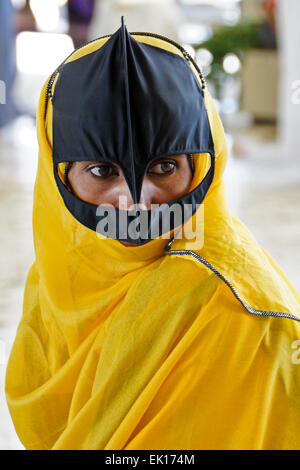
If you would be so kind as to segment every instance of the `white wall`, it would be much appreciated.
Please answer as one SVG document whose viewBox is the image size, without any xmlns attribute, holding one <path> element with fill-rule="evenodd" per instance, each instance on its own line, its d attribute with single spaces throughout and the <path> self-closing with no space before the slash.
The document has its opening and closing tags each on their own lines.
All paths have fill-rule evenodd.
<svg viewBox="0 0 300 470">
<path fill-rule="evenodd" d="M 294 160 L 300 160 L 300 29 L 299 25 L 300 11 L 300 0 L 278 0 L 278 6 L 277 25 L 279 36 L 279 45 L 281 53 L 280 106 L 280 119 L 279 134 L 284 150 L 285 157 Z"/>
</svg>

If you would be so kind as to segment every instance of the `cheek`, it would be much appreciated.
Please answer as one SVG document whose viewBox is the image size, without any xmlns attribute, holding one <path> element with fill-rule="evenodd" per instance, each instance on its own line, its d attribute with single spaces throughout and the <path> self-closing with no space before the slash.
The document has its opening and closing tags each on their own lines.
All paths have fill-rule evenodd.
<svg viewBox="0 0 300 470">
<path fill-rule="evenodd" d="M 87 202 L 93 203 L 97 203 L 97 199 L 99 198 L 99 188 L 98 186 L 89 175 L 81 171 L 76 172 L 71 170 L 69 173 L 68 178 L 71 185 L 73 191 L 77 197 Z"/>
<path fill-rule="evenodd" d="M 192 176 L 191 172 L 188 168 L 187 171 L 182 171 L 177 172 L 173 175 L 165 178 L 152 178 L 148 177 L 144 180 L 143 191 L 144 199 L 151 202 L 160 204 L 171 200 L 180 198 L 187 193 L 190 186 L 192 180 Z"/>
<path fill-rule="evenodd" d="M 187 192 L 192 180 L 192 175 L 190 169 L 183 169 L 177 172 L 170 178 L 166 178 L 164 183 L 160 185 L 162 191 L 163 191 L 167 194 L 171 195 L 172 198 L 182 195 Z"/>
<path fill-rule="evenodd" d="M 177 178 L 178 188 L 180 187 L 181 190 L 188 190 L 189 186 L 191 185 L 192 179 L 192 173 L 190 169 L 191 168 L 187 168 L 183 170 L 182 170 L 181 174 L 176 175 Z"/>
<path fill-rule="evenodd" d="M 88 187 L 86 182 L 86 178 L 84 174 L 80 172 L 72 171 L 72 169 L 69 173 L 68 178 L 72 188 L 75 193 L 79 196 L 87 191 Z"/>
</svg>

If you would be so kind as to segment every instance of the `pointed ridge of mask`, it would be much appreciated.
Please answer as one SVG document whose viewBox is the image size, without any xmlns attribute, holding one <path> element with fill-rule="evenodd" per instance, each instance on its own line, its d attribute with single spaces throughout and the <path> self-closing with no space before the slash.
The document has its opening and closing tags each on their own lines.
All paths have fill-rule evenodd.
<svg viewBox="0 0 300 470">
<path fill-rule="evenodd" d="M 124 15 L 121 18 L 121 27 L 120 29 L 122 41 L 123 59 L 124 83 L 125 88 L 126 104 L 126 109 L 128 133 L 128 137 L 130 157 L 130 164 L 131 182 L 128 181 L 134 204 L 138 203 L 140 196 L 141 186 L 137 192 L 136 181 L 136 173 L 134 155 L 134 146 L 133 141 L 132 122 L 131 117 L 130 98 L 129 85 L 128 62 L 128 53 L 127 46 L 129 34 L 125 25 L 124 20 Z"/>
</svg>

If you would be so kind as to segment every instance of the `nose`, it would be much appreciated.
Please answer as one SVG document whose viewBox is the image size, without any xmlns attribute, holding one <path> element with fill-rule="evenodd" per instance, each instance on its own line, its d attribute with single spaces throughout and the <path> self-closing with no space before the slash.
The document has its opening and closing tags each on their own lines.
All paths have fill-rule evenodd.
<svg viewBox="0 0 300 470">
<path fill-rule="evenodd" d="M 157 194 L 157 189 L 153 183 L 146 178 L 143 182 L 140 199 L 137 206 L 143 210 L 151 210 L 151 204 L 158 203 L 156 199 Z M 134 206 L 133 198 L 132 197 L 128 186 L 126 182 L 122 186 L 122 191 L 120 192 L 117 204 L 118 209 L 124 210 L 128 210 Z"/>
</svg>

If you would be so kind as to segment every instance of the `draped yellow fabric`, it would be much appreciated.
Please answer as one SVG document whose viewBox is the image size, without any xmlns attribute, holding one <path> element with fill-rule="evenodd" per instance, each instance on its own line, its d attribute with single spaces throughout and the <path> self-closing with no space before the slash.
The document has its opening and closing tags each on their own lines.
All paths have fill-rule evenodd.
<svg viewBox="0 0 300 470">
<path fill-rule="evenodd" d="M 227 151 L 224 130 L 209 93 L 205 88 L 205 100 L 216 151 L 216 171 L 213 183 L 204 201 L 204 245 L 194 250 L 189 239 L 175 239 L 169 250 L 190 250 L 171 255 L 163 250 L 173 236 L 156 238 L 143 246 L 125 247 L 116 240 L 107 239 L 80 224 L 67 210 L 55 184 L 52 163 L 52 109 L 49 101 L 45 128 L 44 111 L 46 85 L 41 94 L 37 120 L 39 147 L 39 162 L 34 194 L 33 225 L 36 259 L 29 272 L 24 299 L 23 315 L 18 328 L 6 371 L 6 398 L 16 431 L 26 449 L 300 449 L 300 356 L 296 350 L 300 335 L 300 324 L 294 317 L 300 317 L 300 296 L 268 253 L 261 247 L 243 224 L 228 211 L 222 176 L 226 165 Z M 191 188 L 202 180 L 209 164 L 205 156 L 195 155 L 196 170 Z M 70 60 L 74 60 L 102 45 L 105 41 L 99 40 L 79 50 Z M 148 37 L 146 42 L 181 54 L 176 48 L 160 40 Z M 205 265 L 190 254 L 191 249 L 210 264 Z M 231 288 L 250 309 L 246 309 Z"/>
</svg>

